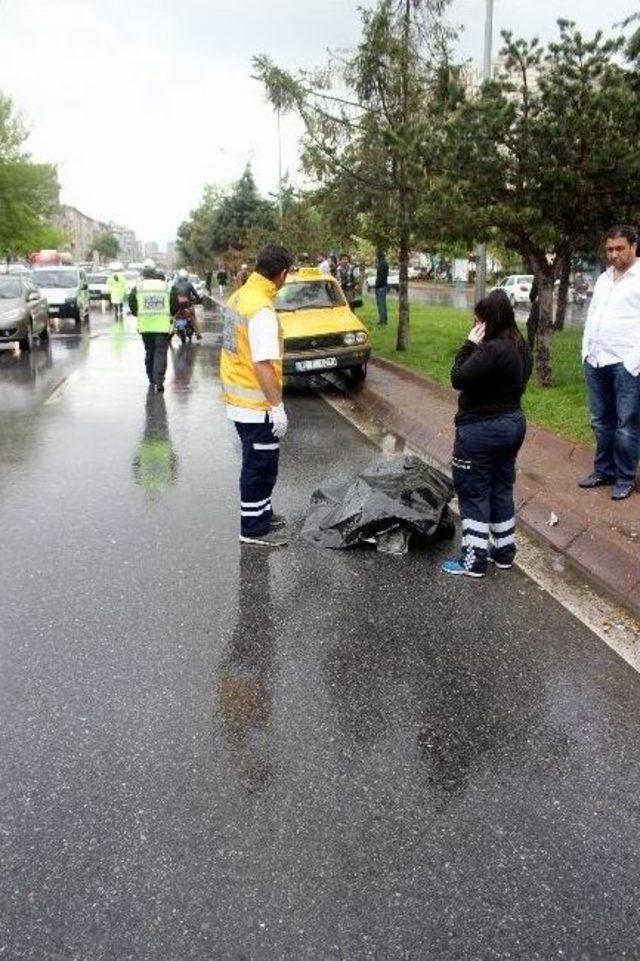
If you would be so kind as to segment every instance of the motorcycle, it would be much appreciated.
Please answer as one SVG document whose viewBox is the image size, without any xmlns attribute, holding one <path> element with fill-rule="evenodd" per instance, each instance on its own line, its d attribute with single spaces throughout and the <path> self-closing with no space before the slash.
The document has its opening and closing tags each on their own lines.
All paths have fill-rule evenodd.
<svg viewBox="0 0 640 961">
<path fill-rule="evenodd" d="M 178 309 L 174 317 L 174 331 L 178 336 L 183 346 L 187 341 L 191 344 L 195 330 L 193 322 L 194 319 L 193 310 L 188 297 L 179 294 L 178 299 Z"/>
</svg>

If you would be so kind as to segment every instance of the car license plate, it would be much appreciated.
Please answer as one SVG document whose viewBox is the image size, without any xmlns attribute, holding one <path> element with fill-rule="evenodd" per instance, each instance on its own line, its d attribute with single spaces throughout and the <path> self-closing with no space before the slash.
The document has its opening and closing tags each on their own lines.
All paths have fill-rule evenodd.
<svg viewBox="0 0 640 961">
<path fill-rule="evenodd" d="M 337 357 L 329 357 L 327 358 L 321 358 L 314 360 L 299 361 L 295 363 L 295 369 L 300 372 L 323 369 L 333 368 L 337 366 Z"/>
</svg>

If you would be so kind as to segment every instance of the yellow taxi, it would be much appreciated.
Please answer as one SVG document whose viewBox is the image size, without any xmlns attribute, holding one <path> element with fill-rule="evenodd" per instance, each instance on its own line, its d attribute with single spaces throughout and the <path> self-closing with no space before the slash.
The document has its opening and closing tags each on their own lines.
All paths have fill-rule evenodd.
<svg viewBox="0 0 640 961">
<path fill-rule="evenodd" d="M 371 350 L 367 329 L 351 309 L 336 279 L 315 268 L 303 268 L 290 275 L 276 297 L 275 307 L 280 323 L 284 344 L 283 368 L 285 375 L 302 375 L 329 370 L 348 370 L 354 380 L 360 381 L 365 378 Z M 361 306 L 362 300 L 355 300 L 352 306 Z"/>
</svg>

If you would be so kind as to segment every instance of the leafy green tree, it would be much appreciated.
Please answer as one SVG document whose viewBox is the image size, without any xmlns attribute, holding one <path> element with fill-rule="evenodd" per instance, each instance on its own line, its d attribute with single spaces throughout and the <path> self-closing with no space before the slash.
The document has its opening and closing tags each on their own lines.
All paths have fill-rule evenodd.
<svg viewBox="0 0 640 961">
<path fill-rule="evenodd" d="M 224 189 L 213 185 L 206 185 L 199 205 L 190 213 L 188 218 L 179 227 L 177 233 L 177 247 L 179 256 L 182 263 L 204 270 L 210 265 L 214 252 L 211 248 L 209 238 L 211 233 L 213 220 L 224 196 Z"/>
<path fill-rule="evenodd" d="M 327 210 L 326 204 L 328 199 L 322 191 L 298 191 L 285 182 L 282 193 L 282 223 L 276 239 L 296 255 L 307 251 L 312 261 L 328 248 L 343 248 L 345 241 L 343 229 L 335 230 L 331 222 L 331 212 Z"/>
<path fill-rule="evenodd" d="M 242 261 L 252 259 L 263 244 L 277 238 L 279 231 L 276 203 L 260 196 L 251 171 L 248 165 L 240 178 L 229 191 L 209 185 L 205 189 L 201 203 L 178 229 L 178 247 L 182 261 L 203 269 L 211 265 L 211 260 L 223 258 L 233 269 Z"/>
<path fill-rule="evenodd" d="M 261 197 L 257 189 L 250 166 L 248 164 L 241 177 L 234 185 L 229 194 L 223 197 L 210 226 L 209 242 L 213 253 L 236 253 L 244 258 L 257 253 L 258 248 L 277 233 L 278 228 L 275 204 Z"/>
<path fill-rule="evenodd" d="M 388 249 L 392 245 L 397 249 L 400 272 L 398 350 L 407 350 L 409 340 L 408 261 L 420 191 L 425 183 L 425 140 L 431 139 L 439 113 L 451 92 L 447 77 L 451 33 L 441 19 L 449 0 L 379 0 L 372 9 L 362 9 L 362 41 L 356 50 L 345 58 L 332 58 L 325 69 L 292 74 L 277 66 L 264 54 L 253 59 L 256 76 L 264 84 L 269 101 L 278 111 L 298 113 L 305 126 L 303 167 L 334 194 L 344 197 L 343 216 L 352 210 L 368 240 Z"/>
<path fill-rule="evenodd" d="M 11 98 L 0 92 L 0 163 L 13 162 L 25 159 L 22 147 L 28 135 L 28 131 L 21 116 L 15 110 Z"/>
<path fill-rule="evenodd" d="M 440 219 L 453 230 L 465 229 L 468 234 L 486 238 L 494 228 L 508 246 L 520 253 L 537 276 L 540 294 L 540 321 L 537 338 L 537 370 L 541 385 L 552 385 L 551 346 L 554 283 L 571 254 L 589 247 L 612 223 L 637 220 L 638 212 L 640 114 L 637 97 L 620 55 L 624 45 L 623 37 L 585 39 L 572 22 L 559 20 L 559 39 L 544 49 L 536 39 L 529 42 L 504 32 L 504 73 L 484 84 L 480 95 L 461 104 L 449 124 L 443 154 L 448 160 L 433 195 L 440 204 Z"/>
<path fill-rule="evenodd" d="M 110 230 L 105 230 L 95 238 L 92 244 L 92 250 L 97 252 L 100 256 L 108 260 L 114 259 L 118 256 L 120 249 L 120 244 L 118 239 Z"/>
<path fill-rule="evenodd" d="M 0 253 L 5 257 L 9 258 L 39 249 L 58 205 L 59 191 L 56 169 L 53 165 L 33 163 L 23 148 L 28 132 L 20 116 L 16 113 L 10 98 L 0 93 Z"/>
</svg>

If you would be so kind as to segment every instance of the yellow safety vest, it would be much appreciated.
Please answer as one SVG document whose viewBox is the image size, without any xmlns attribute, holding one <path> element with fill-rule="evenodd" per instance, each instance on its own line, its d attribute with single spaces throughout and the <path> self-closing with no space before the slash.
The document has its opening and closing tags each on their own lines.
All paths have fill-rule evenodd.
<svg viewBox="0 0 640 961">
<path fill-rule="evenodd" d="M 107 287 L 112 303 L 119 304 L 123 302 L 128 290 L 128 284 L 126 278 L 119 274 L 118 274 L 116 279 L 115 275 L 110 275 L 107 280 Z"/>
<path fill-rule="evenodd" d="M 223 309 L 224 318 L 223 341 L 220 359 L 220 374 L 223 387 L 223 399 L 229 405 L 264 411 L 270 410 L 270 405 L 263 393 L 256 375 L 251 355 L 248 331 L 248 323 L 262 308 L 272 308 L 277 289 L 273 282 L 254 271 L 243 286 L 232 295 Z M 272 362 L 281 387 L 283 382 L 282 367 L 282 342 L 280 348 L 280 358 Z"/>
<path fill-rule="evenodd" d="M 136 290 L 138 311 L 137 316 L 139 333 L 170 333 L 172 326 L 172 321 L 169 306 L 169 294 L 165 281 L 153 278 L 141 278 L 137 284 Z"/>
</svg>

